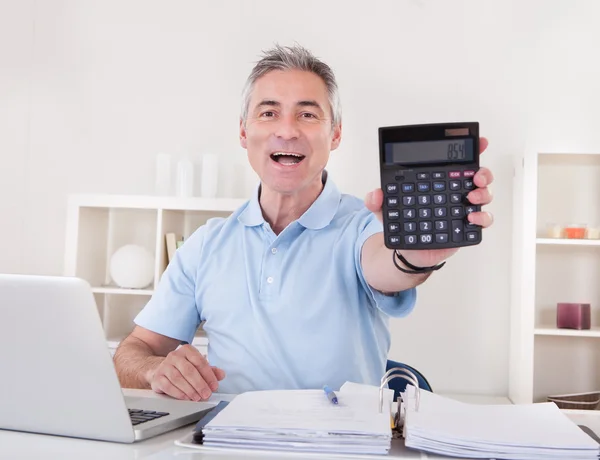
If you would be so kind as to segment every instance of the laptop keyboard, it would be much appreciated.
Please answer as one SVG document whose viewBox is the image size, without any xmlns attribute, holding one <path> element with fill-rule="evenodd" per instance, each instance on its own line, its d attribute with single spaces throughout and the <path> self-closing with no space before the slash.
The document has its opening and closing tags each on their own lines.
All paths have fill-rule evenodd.
<svg viewBox="0 0 600 460">
<path fill-rule="evenodd" d="M 169 415 L 169 413 L 163 412 L 150 411 L 137 409 L 128 409 L 132 424 L 135 425 L 160 418 L 161 417 Z"/>
</svg>

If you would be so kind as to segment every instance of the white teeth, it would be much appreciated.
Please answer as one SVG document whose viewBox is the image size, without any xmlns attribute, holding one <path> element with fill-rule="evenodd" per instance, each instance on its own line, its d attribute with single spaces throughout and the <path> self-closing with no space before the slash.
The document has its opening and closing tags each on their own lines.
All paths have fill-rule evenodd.
<svg viewBox="0 0 600 460">
<path fill-rule="evenodd" d="M 299 158 L 302 158 L 303 156 L 299 154 L 294 153 L 282 152 L 278 152 L 271 154 L 274 156 L 283 156 L 283 155 L 287 156 L 291 156 Z"/>
</svg>

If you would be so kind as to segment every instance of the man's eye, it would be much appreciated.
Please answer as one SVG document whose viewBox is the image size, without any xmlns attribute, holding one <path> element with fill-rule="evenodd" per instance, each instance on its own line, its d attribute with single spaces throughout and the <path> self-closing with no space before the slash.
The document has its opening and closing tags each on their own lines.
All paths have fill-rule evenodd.
<svg viewBox="0 0 600 460">
<path fill-rule="evenodd" d="M 262 117 L 272 117 L 274 116 L 274 112 L 270 111 L 266 111 L 261 114 Z"/>
<path fill-rule="evenodd" d="M 316 118 L 316 115 L 312 113 L 307 112 L 303 112 L 305 113 L 302 113 L 302 117 L 305 118 Z"/>
</svg>

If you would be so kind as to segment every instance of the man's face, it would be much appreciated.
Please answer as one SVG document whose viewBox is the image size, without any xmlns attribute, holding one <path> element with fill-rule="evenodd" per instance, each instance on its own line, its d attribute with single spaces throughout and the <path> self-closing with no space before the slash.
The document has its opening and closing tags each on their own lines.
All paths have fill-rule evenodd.
<svg viewBox="0 0 600 460">
<path fill-rule="evenodd" d="M 331 151 L 339 145 L 341 134 L 341 127 L 332 128 L 332 118 L 325 84 L 321 78 L 310 72 L 295 70 L 283 71 L 275 70 L 264 75 L 256 81 L 251 95 L 246 126 L 240 123 L 240 140 L 242 147 L 247 149 L 249 161 L 264 185 L 277 192 L 291 194 L 300 191 L 320 178 L 321 171 L 325 168 Z"/>
</svg>

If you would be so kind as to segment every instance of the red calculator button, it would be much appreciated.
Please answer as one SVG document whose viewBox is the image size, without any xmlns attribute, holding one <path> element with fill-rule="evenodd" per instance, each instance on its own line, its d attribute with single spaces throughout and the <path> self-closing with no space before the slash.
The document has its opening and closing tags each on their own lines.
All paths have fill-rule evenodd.
<svg viewBox="0 0 600 460">
<path fill-rule="evenodd" d="M 450 172 L 449 173 L 449 178 L 460 178 L 461 176 L 461 172 L 459 171 L 452 171 Z"/>
<path fill-rule="evenodd" d="M 475 171 L 469 170 L 468 171 L 464 171 L 463 174 L 465 178 L 473 177 L 475 175 Z"/>
</svg>

